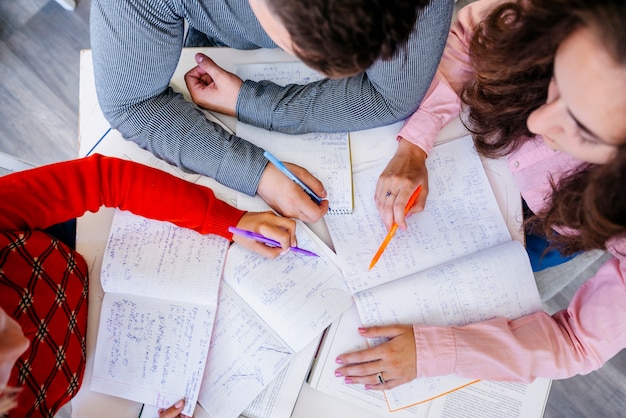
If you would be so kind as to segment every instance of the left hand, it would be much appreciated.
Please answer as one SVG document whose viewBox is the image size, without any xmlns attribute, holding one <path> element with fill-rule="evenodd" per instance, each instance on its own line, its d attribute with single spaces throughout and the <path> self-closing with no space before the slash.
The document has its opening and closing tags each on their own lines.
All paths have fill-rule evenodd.
<svg viewBox="0 0 626 418">
<path fill-rule="evenodd" d="M 191 96 L 194 103 L 208 110 L 215 111 L 227 115 L 236 117 L 236 106 L 239 94 L 243 81 L 234 74 L 224 70 L 215 63 L 212 59 L 201 53 L 197 53 L 195 58 L 198 65 L 185 74 L 184 79 Z"/>
<path fill-rule="evenodd" d="M 377 208 L 388 231 L 395 222 L 401 230 L 406 230 L 406 222 L 404 213 L 405 207 L 410 197 L 419 185 L 422 185 L 422 190 L 416 202 L 407 214 L 411 214 L 423 211 L 428 193 L 428 173 L 425 163 L 427 155 L 421 148 L 404 139 L 400 139 L 396 152 L 386 167 L 380 175 L 377 184 L 374 197 Z"/>
<path fill-rule="evenodd" d="M 172 406 L 167 409 L 160 409 L 158 412 L 160 418 L 193 418 L 186 415 L 180 414 L 185 405 L 185 401 L 181 399 L 181 400 L 177 402 Z"/>
<path fill-rule="evenodd" d="M 386 337 L 390 340 L 375 347 L 338 356 L 335 362 L 347 365 L 337 369 L 335 375 L 339 377 L 343 376 L 346 384 L 364 384 L 366 389 L 383 390 L 390 389 L 415 379 L 417 375 L 416 364 L 416 349 L 413 329 L 412 325 L 389 325 L 365 328 L 359 328 L 359 335 L 368 338 Z M 386 383 L 380 384 L 377 377 L 380 372 Z"/>
</svg>

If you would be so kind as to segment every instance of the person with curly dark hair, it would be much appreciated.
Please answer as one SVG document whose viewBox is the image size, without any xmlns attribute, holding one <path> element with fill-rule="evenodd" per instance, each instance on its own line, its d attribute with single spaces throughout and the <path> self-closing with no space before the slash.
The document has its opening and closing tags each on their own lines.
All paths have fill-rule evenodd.
<svg viewBox="0 0 626 418">
<path fill-rule="evenodd" d="M 557 266 L 580 251 L 607 251 L 608 255 L 594 275 L 579 288 L 568 308 L 551 315 L 541 312 L 513 320 L 498 318 L 457 328 L 414 325 L 392 325 L 358 329 L 364 337 L 389 337 L 388 341 L 374 348 L 339 356 L 337 374 L 350 383 L 362 383 L 373 389 L 391 388 L 418 377 L 454 374 L 477 379 L 531 381 L 538 377 L 558 379 L 591 372 L 600 367 L 626 345 L 626 118 L 626 25 L 626 3 L 622 0 L 520 0 L 516 1 L 482 0 L 464 8 L 453 25 L 438 73 L 423 104 L 401 129 L 398 149 L 378 182 L 398 192 L 399 208 L 418 184 L 428 185 L 424 162 L 439 129 L 466 106 L 468 113 L 467 126 L 473 133 L 478 152 L 488 157 L 505 156 L 518 185 L 526 208 L 525 230 L 527 238 L 546 242 L 536 251 L 528 251 L 535 271 L 544 268 L 544 261 Z M 393 204 L 383 206 L 381 212 L 386 222 L 399 218 Z M 377 376 L 382 370 L 385 384 L 378 384 Z"/>
<path fill-rule="evenodd" d="M 214 44 L 245 50 L 280 47 L 331 78 L 321 81 L 284 87 L 268 82 L 244 81 L 218 67 L 205 55 L 197 54 L 198 66 L 186 76 L 192 98 L 203 107 L 234 116 L 246 123 L 270 130 L 293 134 L 312 132 L 344 132 L 381 126 L 404 119 L 417 108 L 434 75 L 442 53 L 453 10 L 454 0 L 314 0 L 296 1 L 274 0 L 153 0 L 93 0 L 90 17 L 91 39 L 97 95 L 105 117 L 123 136 L 165 160 L 190 171 L 206 175 L 229 187 L 250 195 L 258 194 L 274 209 L 284 215 L 310 222 L 319 220 L 328 210 L 327 200 L 319 206 L 300 188 L 279 172 L 263 155 L 264 150 L 224 130 L 218 125 L 206 119 L 202 112 L 169 87 L 184 42 L 185 22 L 196 32 L 206 34 Z M 291 166 L 292 171 L 320 197 L 326 197 L 324 186 L 304 168 Z"/>
</svg>

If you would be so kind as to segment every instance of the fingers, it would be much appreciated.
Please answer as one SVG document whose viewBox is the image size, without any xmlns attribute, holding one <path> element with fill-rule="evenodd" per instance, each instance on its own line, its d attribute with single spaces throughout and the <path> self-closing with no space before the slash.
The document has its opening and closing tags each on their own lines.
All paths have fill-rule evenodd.
<svg viewBox="0 0 626 418">
<path fill-rule="evenodd" d="M 329 208 L 329 204 L 327 200 L 323 200 L 319 205 L 313 201 L 305 191 L 298 185 L 281 172 L 272 164 L 268 164 L 265 169 L 258 186 L 257 190 L 257 194 L 262 197 L 267 204 L 281 214 L 287 217 L 296 218 L 306 222 L 315 222 L 322 218 L 327 212 Z M 327 193 L 324 189 L 322 184 L 306 170 L 290 163 L 288 168 L 320 197 L 325 197 Z"/>
<path fill-rule="evenodd" d="M 181 413 L 185 405 L 185 401 L 181 399 L 181 400 L 177 402 L 172 406 L 166 409 L 160 409 L 158 412 L 160 418 L 191 418 L 186 415 L 182 415 Z"/>
<path fill-rule="evenodd" d="M 233 241 L 267 258 L 275 258 L 287 252 L 291 246 L 297 246 L 295 221 L 291 219 L 279 216 L 272 212 L 249 212 L 243 215 L 237 225 L 238 228 L 252 231 L 279 242 L 281 247 L 272 247 L 256 241 L 252 239 L 236 235 L 233 236 Z"/>
<path fill-rule="evenodd" d="M 412 325 L 392 325 L 387 326 L 364 328 L 359 328 L 359 333 L 366 338 L 385 337 L 390 339 L 375 347 L 351 353 L 343 354 L 337 357 L 336 362 L 343 365 L 334 372 L 337 377 L 343 377 L 346 384 L 364 384 L 366 389 L 383 390 L 395 387 L 414 379 L 416 375 L 416 354 L 415 343 Z"/>
<path fill-rule="evenodd" d="M 398 145 L 398 149 L 381 174 L 377 183 L 374 199 L 381 218 L 387 229 L 390 229 L 394 221 L 402 231 L 407 229 L 406 219 L 407 215 L 423 211 L 428 193 L 428 177 L 425 163 L 426 155 L 420 148 L 405 140 L 401 140 Z M 407 211 L 406 207 L 412 194 L 421 184 L 422 190 L 415 204 Z"/>
</svg>

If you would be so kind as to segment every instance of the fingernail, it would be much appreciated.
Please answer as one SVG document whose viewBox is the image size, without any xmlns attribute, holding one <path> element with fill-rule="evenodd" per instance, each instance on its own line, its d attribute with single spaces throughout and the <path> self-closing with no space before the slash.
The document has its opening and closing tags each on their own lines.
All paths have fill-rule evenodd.
<svg viewBox="0 0 626 418">
<path fill-rule="evenodd" d="M 283 250 L 280 254 L 280 256 L 282 256 L 286 254 L 291 250 L 289 249 L 285 249 L 287 250 Z"/>
<path fill-rule="evenodd" d="M 334 374 L 335 374 L 335 377 L 339 377 L 343 376 L 342 372 L 338 370 L 336 370 Z"/>
<path fill-rule="evenodd" d="M 365 386 L 364 384 L 364 389 L 367 390 L 371 390 L 372 388 L 372 386 L 368 384 L 366 384 Z"/>
<path fill-rule="evenodd" d="M 352 384 L 353 382 L 352 378 L 347 377 L 344 379 L 344 383 L 347 384 Z"/>
<path fill-rule="evenodd" d="M 368 331 L 368 328 L 364 327 L 359 327 L 358 330 L 359 333 L 364 333 Z"/>
<path fill-rule="evenodd" d="M 337 357 L 335 361 L 337 362 L 335 363 L 342 364 L 343 364 L 343 360 L 339 357 Z"/>
<path fill-rule="evenodd" d="M 204 55 L 200 53 L 199 53 L 195 55 L 195 59 L 197 63 L 201 63 L 204 59 Z"/>
<path fill-rule="evenodd" d="M 164 414 L 162 413 L 166 410 L 162 409 L 159 409 L 158 412 L 159 415 Z"/>
<path fill-rule="evenodd" d="M 180 408 L 182 407 L 184 403 L 183 400 L 180 400 L 174 404 L 175 408 Z"/>
</svg>

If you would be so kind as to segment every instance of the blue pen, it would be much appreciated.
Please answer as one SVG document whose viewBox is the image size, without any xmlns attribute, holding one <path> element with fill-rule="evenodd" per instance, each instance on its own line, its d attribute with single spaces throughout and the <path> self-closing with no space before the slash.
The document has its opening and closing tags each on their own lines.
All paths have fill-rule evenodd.
<svg viewBox="0 0 626 418">
<path fill-rule="evenodd" d="M 304 183 L 290 171 L 288 169 L 283 163 L 270 153 L 268 151 L 264 151 L 264 156 L 283 173 L 291 180 L 300 186 L 309 196 L 309 197 L 319 205 L 323 200 L 319 197 Z"/>
<path fill-rule="evenodd" d="M 246 237 L 265 244 L 271 247 L 281 247 L 281 244 L 277 241 L 254 232 L 230 226 L 228 229 L 228 231 L 234 234 Z M 318 257 L 316 253 L 297 247 L 290 247 L 290 251 L 301 254 L 309 256 L 313 256 Z"/>
</svg>

